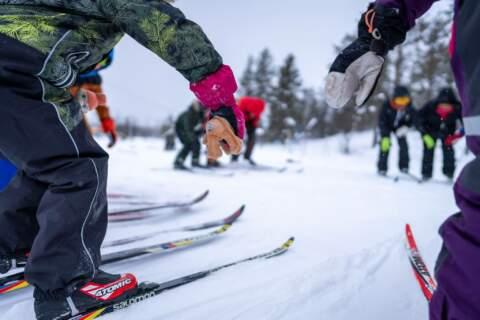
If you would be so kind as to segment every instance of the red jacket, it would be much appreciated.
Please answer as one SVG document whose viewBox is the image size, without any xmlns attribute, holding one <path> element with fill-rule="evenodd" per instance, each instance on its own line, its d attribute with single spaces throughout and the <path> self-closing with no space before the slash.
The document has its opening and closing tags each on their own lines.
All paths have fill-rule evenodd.
<svg viewBox="0 0 480 320">
<path fill-rule="evenodd" d="M 255 97 L 246 96 L 239 99 L 238 103 L 240 110 L 244 113 L 246 122 L 252 122 L 257 128 L 260 122 L 260 118 L 265 109 L 266 103 L 263 99 Z"/>
</svg>

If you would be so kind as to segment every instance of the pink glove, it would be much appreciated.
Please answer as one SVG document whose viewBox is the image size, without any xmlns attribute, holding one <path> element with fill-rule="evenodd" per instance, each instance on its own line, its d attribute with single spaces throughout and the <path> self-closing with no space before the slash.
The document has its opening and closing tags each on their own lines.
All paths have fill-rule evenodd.
<svg viewBox="0 0 480 320">
<path fill-rule="evenodd" d="M 204 106 L 212 111 L 212 116 L 219 116 L 225 118 L 232 127 L 236 135 L 242 139 L 243 139 L 245 131 L 245 122 L 243 114 L 238 107 L 234 95 L 238 87 L 233 73 L 230 67 L 226 65 L 222 65 L 222 67 L 199 82 L 190 84 L 190 89 L 195 95 L 201 103 Z M 225 115 L 225 109 L 231 109 L 231 116 Z M 222 109 L 222 112 L 216 113 Z"/>
</svg>

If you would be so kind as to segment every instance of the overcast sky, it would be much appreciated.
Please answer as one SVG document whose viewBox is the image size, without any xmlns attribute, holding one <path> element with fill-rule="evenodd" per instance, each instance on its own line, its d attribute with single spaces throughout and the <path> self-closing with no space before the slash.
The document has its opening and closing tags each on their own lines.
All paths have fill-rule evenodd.
<svg viewBox="0 0 480 320">
<path fill-rule="evenodd" d="M 333 46 L 348 32 L 354 31 L 361 12 L 368 6 L 368 0 L 207 0 L 178 0 L 176 4 L 189 18 L 201 26 L 222 55 L 226 63 L 232 66 L 238 78 L 243 72 L 248 56 L 252 54 L 256 56 L 263 48 L 268 47 L 273 52 L 276 64 L 280 64 L 288 53 L 294 53 L 305 84 L 309 86 L 322 87 L 329 64 L 334 57 Z M 187 107 L 193 96 L 188 89 L 188 82 L 173 69 L 153 54 L 146 50 L 129 37 L 125 37 L 116 49 L 116 59 L 112 67 L 104 72 L 104 86 L 108 96 L 113 115 L 120 118 L 131 117 L 149 124 L 158 124 L 170 114 L 177 114 Z"/>
</svg>

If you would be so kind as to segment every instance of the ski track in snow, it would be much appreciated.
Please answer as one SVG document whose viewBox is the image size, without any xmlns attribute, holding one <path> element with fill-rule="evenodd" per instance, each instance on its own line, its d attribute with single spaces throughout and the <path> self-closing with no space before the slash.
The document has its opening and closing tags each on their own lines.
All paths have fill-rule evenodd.
<svg viewBox="0 0 480 320">
<path fill-rule="evenodd" d="M 106 320 L 136 319 L 141 320 L 173 319 L 178 320 L 291 320 L 295 319 L 364 320 L 378 319 L 401 320 L 427 319 L 427 306 L 412 274 L 404 248 L 403 228 L 406 222 L 411 223 L 426 261 L 432 270 L 441 242 L 437 234 L 438 226 L 456 209 L 450 185 L 439 183 L 422 185 L 401 179 L 398 183 L 375 176 L 377 150 L 370 147 L 371 134 L 360 134 L 353 137 L 352 155 L 339 154 L 340 137 L 300 143 L 288 147 L 277 145 L 259 145 L 254 158 L 260 163 L 278 168 L 289 167 L 285 172 L 236 170 L 229 168 L 224 172 L 234 172 L 233 178 L 205 173 L 195 175 L 170 171 L 175 153 L 163 152 L 163 140 L 137 139 L 123 141 L 111 154 L 109 192 L 128 196 L 111 199 L 111 210 L 135 207 L 135 202 L 160 203 L 188 199 L 208 189 L 212 192 L 204 201 L 188 209 L 167 209 L 148 213 L 147 219 L 134 222 L 110 223 L 107 241 L 223 218 L 243 204 L 247 205 L 244 214 L 227 233 L 204 244 L 186 249 L 106 266 L 105 270 L 111 272 L 133 272 L 140 280 L 163 281 L 271 250 L 293 235 L 297 239 L 287 254 L 268 260 L 251 262 L 221 271 L 197 282 L 166 292 L 155 298 L 125 310 L 102 318 Z M 0 319 L 32 320 L 33 314 L 32 289 L 0 298 Z M 206 232 L 199 231 L 190 233 L 174 232 L 163 234 L 122 248 L 160 243 Z M 410 134 L 412 173 L 418 173 L 421 159 L 421 142 L 417 134 Z M 390 158 L 391 175 L 396 175 L 397 151 L 394 146 Z M 441 179 L 441 154 L 437 151 L 435 173 L 436 179 Z M 461 153 L 465 145 L 458 145 L 459 164 L 465 164 L 468 158 Z M 286 159 L 294 159 L 295 163 L 287 164 Z M 121 248 L 109 248 L 105 254 Z"/>
</svg>

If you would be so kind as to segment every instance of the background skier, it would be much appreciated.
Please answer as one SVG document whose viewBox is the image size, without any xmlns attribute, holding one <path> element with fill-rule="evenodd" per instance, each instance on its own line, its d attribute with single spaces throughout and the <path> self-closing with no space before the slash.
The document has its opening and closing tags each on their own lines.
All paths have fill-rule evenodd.
<svg viewBox="0 0 480 320">
<path fill-rule="evenodd" d="M 480 266 L 480 190 L 480 102 L 478 89 L 480 85 L 480 46 L 477 40 L 480 29 L 480 2 L 475 0 L 456 0 L 453 33 L 450 52 L 453 68 L 463 105 L 462 109 L 468 146 L 476 158 L 464 168 L 455 186 L 456 200 L 461 212 L 447 220 L 440 229 L 444 242 L 444 246 L 437 262 L 436 274 L 439 285 L 430 304 L 430 316 L 431 320 L 444 319 L 478 319 L 480 315 L 480 280 L 478 273 Z M 413 27 L 416 19 L 423 15 L 436 0 L 378 0 L 369 6 L 368 11 L 363 14 L 359 23 L 358 38 L 341 52 L 331 67 L 325 89 L 328 103 L 334 107 L 344 107 L 352 98 L 358 107 L 363 104 L 373 92 L 383 67 L 385 55 L 396 46 L 404 42 L 407 31 Z"/>
<path fill-rule="evenodd" d="M 104 133 L 109 135 L 110 139 L 109 147 L 113 147 L 117 141 L 117 134 L 115 121 L 111 116 L 109 107 L 107 106 L 106 99 L 102 86 L 103 80 L 99 72 L 107 68 L 112 64 L 114 56 L 114 50 L 111 50 L 105 58 L 95 66 L 93 70 L 87 71 L 79 75 L 75 86 L 71 90 L 73 95 L 76 95 L 80 89 L 88 90 L 103 98 L 96 108 L 96 111 L 98 116 Z M 86 118 L 84 118 L 88 127 L 91 131 Z"/>
<path fill-rule="evenodd" d="M 68 90 L 75 82 L 78 74 L 89 70 L 102 60 L 126 33 L 174 67 L 190 82 L 190 88 L 204 106 L 212 111 L 212 117 L 207 126 L 206 141 L 209 157 L 216 160 L 223 152 L 240 153 L 244 129 L 243 116 L 236 105 L 234 96 L 237 86 L 233 73 L 229 67 L 223 64 L 222 59 L 199 26 L 187 19 L 179 10 L 160 0 L 85 0 L 79 1 L 35 0 L 26 2 L 22 0 L 0 0 L 0 97 L 10 103 L 0 105 L 0 150 L 22 171 L 0 196 L 0 271 L 7 271 L 18 250 L 27 248 L 31 249 L 26 268 L 26 280 L 34 286 L 35 312 L 38 320 L 65 319 L 114 299 L 120 299 L 136 288 L 137 282 L 133 275 L 111 275 L 98 270 L 101 261 L 100 248 L 107 228 L 107 198 L 106 193 L 108 156 L 93 139 L 82 122 L 82 107 Z M 108 292 L 106 296 L 87 290 L 93 285 Z"/>
<path fill-rule="evenodd" d="M 386 100 L 380 112 L 378 125 L 381 137 L 380 144 L 380 151 L 377 168 L 380 175 L 386 175 L 388 168 L 388 161 L 391 145 L 391 136 L 393 133 L 396 137 L 399 145 L 399 168 L 401 172 L 407 173 L 409 170 L 409 162 L 410 162 L 408 141 L 406 136 L 410 128 L 414 125 L 415 111 L 409 91 L 406 87 L 398 86 L 395 89 L 391 99 Z"/>
<path fill-rule="evenodd" d="M 205 167 L 200 164 L 200 155 L 201 147 L 200 138 L 204 130 L 204 122 L 205 116 L 204 107 L 199 102 L 195 100 L 186 111 L 183 112 L 178 118 L 175 125 L 175 131 L 177 136 L 183 145 L 176 157 L 174 164 L 175 169 L 185 170 L 189 169 L 183 164 L 190 153 L 192 154 L 191 163 L 191 167 Z"/>
<path fill-rule="evenodd" d="M 453 179 L 455 168 L 455 152 L 453 146 L 454 143 L 463 136 L 463 127 L 461 119 L 461 105 L 451 88 L 444 88 L 439 93 L 436 99 L 427 103 L 419 112 L 419 131 L 421 131 L 424 148 L 422 167 L 422 173 L 423 179 L 427 180 L 432 177 L 434 156 L 437 140 L 441 139 L 443 155 L 443 172 L 448 179 Z"/>
<path fill-rule="evenodd" d="M 266 103 L 263 99 L 256 97 L 250 97 L 246 96 L 239 99 L 238 104 L 239 108 L 243 113 L 245 118 L 246 130 L 246 149 L 244 153 L 244 157 L 251 165 L 256 165 L 255 161 L 251 158 L 253 153 L 254 148 L 256 143 L 256 131 L 260 124 L 261 116 L 265 109 Z M 237 161 L 239 157 L 235 155 L 231 157 L 233 161 Z"/>
<path fill-rule="evenodd" d="M 166 125 L 164 134 L 165 140 L 165 145 L 164 149 L 167 151 L 171 151 L 175 150 L 175 143 L 176 145 L 175 138 L 176 140 L 175 124 L 174 117 L 170 116 Z"/>
</svg>

